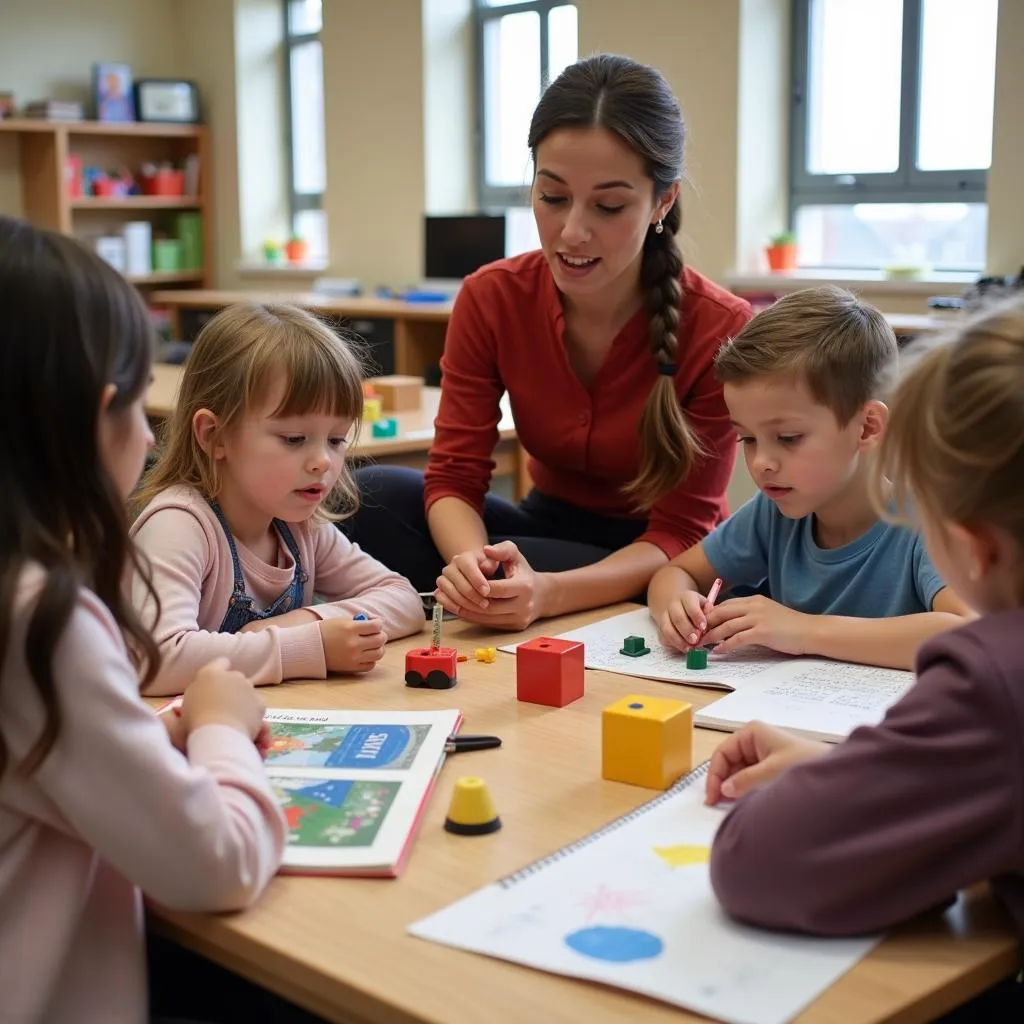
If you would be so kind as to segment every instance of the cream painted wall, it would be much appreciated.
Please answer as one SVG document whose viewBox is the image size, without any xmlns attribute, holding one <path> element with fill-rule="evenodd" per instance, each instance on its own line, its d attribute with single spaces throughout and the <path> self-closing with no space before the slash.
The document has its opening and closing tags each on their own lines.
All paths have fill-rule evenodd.
<svg viewBox="0 0 1024 1024">
<path fill-rule="evenodd" d="M 325 3 L 323 28 L 328 194 L 325 203 L 328 220 L 331 272 L 343 276 L 358 276 L 369 290 L 382 283 L 400 285 L 413 283 L 421 276 L 425 170 L 423 114 L 423 42 L 420 0 L 390 0 L 383 2 Z"/>
<path fill-rule="evenodd" d="M 35 99 L 50 98 L 90 101 L 92 62 L 113 61 L 130 64 L 135 77 L 169 77 L 181 74 L 181 56 L 185 47 L 177 0 L 45 0 L 0 0 L 0 91 L 13 91 L 18 106 Z M 0 211 L 17 215 L 22 212 L 17 140 L 5 136 L 0 139 Z"/>
<path fill-rule="evenodd" d="M 738 142 L 737 137 L 739 0 L 631 0 L 578 0 L 580 56 L 601 51 L 621 53 L 658 67 L 670 82 L 682 106 L 688 129 L 686 171 L 689 187 L 684 191 L 681 242 L 688 260 L 703 273 L 719 279 L 732 268 L 735 257 Z"/>
</svg>

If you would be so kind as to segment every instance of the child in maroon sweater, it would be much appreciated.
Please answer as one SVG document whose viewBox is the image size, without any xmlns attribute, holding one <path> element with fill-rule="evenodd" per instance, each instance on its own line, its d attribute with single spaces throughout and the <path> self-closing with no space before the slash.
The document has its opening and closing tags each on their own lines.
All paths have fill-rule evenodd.
<svg viewBox="0 0 1024 1024">
<path fill-rule="evenodd" d="M 723 908 L 738 918 L 761 926 L 843 936 L 884 929 L 937 905 L 965 886 L 988 879 L 1024 936 L 1024 592 L 1024 306 L 1019 299 L 979 315 L 923 357 L 899 386 L 879 459 L 878 498 L 914 511 L 937 571 L 981 617 L 922 645 L 917 658 L 918 683 L 878 726 L 861 728 L 836 747 L 806 741 L 756 722 L 727 739 L 712 758 L 706 800 L 740 799 L 718 831 L 711 858 L 712 883 Z M 998 1019 L 1024 1019 L 1020 984 L 1003 985 Z"/>
</svg>

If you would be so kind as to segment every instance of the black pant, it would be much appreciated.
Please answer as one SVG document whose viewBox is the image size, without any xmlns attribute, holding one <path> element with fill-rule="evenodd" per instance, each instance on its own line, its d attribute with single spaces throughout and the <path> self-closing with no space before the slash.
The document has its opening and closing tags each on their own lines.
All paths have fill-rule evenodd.
<svg viewBox="0 0 1024 1024">
<path fill-rule="evenodd" d="M 492 494 L 486 497 L 483 520 L 491 543 L 512 539 L 536 572 L 560 572 L 597 562 L 633 542 L 646 530 L 646 521 L 606 516 L 576 507 L 532 490 L 518 506 Z M 362 503 L 359 512 L 341 525 L 348 536 L 372 556 L 410 580 L 418 592 L 432 592 L 445 563 L 430 536 L 424 511 L 423 476 L 418 470 L 394 466 L 366 466 L 355 473 Z"/>
</svg>

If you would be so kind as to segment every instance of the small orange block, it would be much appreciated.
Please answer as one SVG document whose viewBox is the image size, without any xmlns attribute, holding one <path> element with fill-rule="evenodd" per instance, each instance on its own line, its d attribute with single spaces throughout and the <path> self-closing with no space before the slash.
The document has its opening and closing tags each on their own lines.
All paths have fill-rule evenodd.
<svg viewBox="0 0 1024 1024">
<path fill-rule="evenodd" d="M 654 789 L 666 789 L 691 768 L 693 720 L 691 704 L 677 700 L 636 695 L 629 695 L 603 709 L 602 717 L 602 776 L 606 779 Z"/>
<path fill-rule="evenodd" d="M 584 693 L 584 647 L 582 643 L 554 638 L 540 637 L 517 645 L 516 652 L 517 700 L 555 707 L 562 707 L 582 697 Z"/>
<path fill-rule="evenodd" d="M 421 408 L 424 378 L 402 375 L 390 375 L 372 378 L 371 382 L 375 392 L 381 399 L 383 412 L 397 412 L 415 410 Z"/>
</svg>

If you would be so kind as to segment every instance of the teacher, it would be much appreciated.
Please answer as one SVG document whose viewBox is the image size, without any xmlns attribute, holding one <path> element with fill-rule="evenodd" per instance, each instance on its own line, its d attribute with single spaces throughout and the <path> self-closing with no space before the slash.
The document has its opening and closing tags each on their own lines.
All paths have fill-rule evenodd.
<svg viewBox="0 0 1024 1024">
<path fill-rule="evenodd" d="M 736 437 L 712 364 L 720 343 L 740 330 L 752 314 L 747 303 L 685 266 L 677 242 L 685 128 L 678 103 L 660 72 L 624 57 L 599 54 L 571 65 L 546 89 L 533 116 L 528 140 L 534 163 L 532 202 L 542 249 L 486 265 L 465 279 L 454 305 L 441 362 L 441 400 L 425 474 L 401 467 L 369 467 L 357 473 L 363 507 L 344 528 L 370 553 L 410 579 L 419 591 L 434 591 L 445 608 L 465 619 L 505 631 L 522 629 L 536 619 L 635 598 L 667 561 L 705 536 L 727 513 L 725 493 L 735 461 Z M 534 487 L 518 506 L 489 493 L 501 396 L 506 391 Z"/>
</svg>

